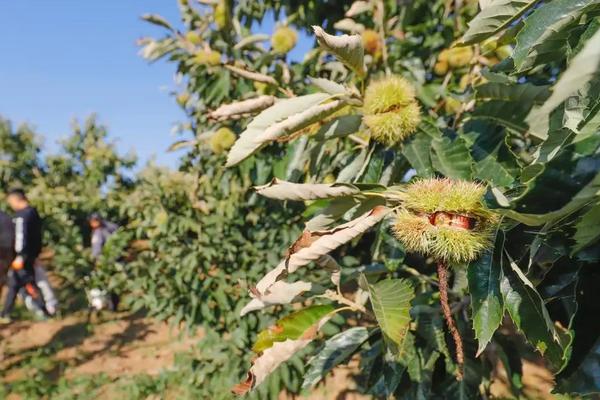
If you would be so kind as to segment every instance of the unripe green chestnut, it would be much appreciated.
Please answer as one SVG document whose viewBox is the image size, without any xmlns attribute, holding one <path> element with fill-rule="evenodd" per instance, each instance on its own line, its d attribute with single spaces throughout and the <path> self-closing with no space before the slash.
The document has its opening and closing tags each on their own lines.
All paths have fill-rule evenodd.
<svg viewBox="0 0 600 400">
<path fill-rule="evenodd" d="M 394 145 L 414 133 L 421 119 L 420 108 L 415 99 L 415 89 L 407 80 L 399 76 L 392 76 L 371 83 L 365 92 L 363 108 L 364 112 L 363 121 L 369 127 L 374 140 L 387 145 Z"/>
</svg>

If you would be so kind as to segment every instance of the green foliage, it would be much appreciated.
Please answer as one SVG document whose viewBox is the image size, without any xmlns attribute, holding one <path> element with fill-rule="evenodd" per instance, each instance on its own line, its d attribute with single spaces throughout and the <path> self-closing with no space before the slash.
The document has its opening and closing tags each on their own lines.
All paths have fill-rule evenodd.
<svg viewBox="0 0 600 400">
<path fill-rule="evenodd" d="M 23 128 L 13 133 L 7 122 L 0 125 L 2 185 L 18 180 L 31 189 L 32 198 L 50 218 L 48 234 L 59 262 L 83 270 L 85 259 L 82 224 L 85 213 L 100 207 L 124 225 L 108 246 L 93 279 L 130 294 L 130 305 L 176 323 L 210 326 L 199 350 L 179 366 L 178 375 L 169 372 L 152 381 L 141 377 L 128 393 L 132 397 L 164 395 L 176 384 L 185 389 L 181 396 L 227 398 L 224 387 L 259 398 L 276 398 L 283 387 L 293 392 L 312 386 L 337 365 L 356 356 L 360 359 L 360 389 L 376 398 L 486 398 L 500 359 L 510 375 L 512 395 L 523 396 L 521 360 L 537 354 L 556 376 L 558 392 L 586 394 L 599 391 L 598 382 L 589 372 L 597 358 L 599 327 L 590 325 L 597 315 L 599 246 L 600 140 L 597 1 L 537 1 L 495 0 L 478 14 L 478 2 L 416 1 L 408 2 L 384 1 L 342 2 L 220 2 L 214 6 L 181 1 L 182 24 L 176 26 L 153 14 L 144 19 L 167 30 L 161 39 L 141 39 L 142 55 L 150 61 L 164 58 L 176 65 L 182 87 L 173 93 L 188 117 L 178 128 L 185 137 L 170 148 L 184 151 L 177 172 L 148 165 L 132 183 L 123 177 L 131 163 L 106 142 L 104 131 L 91 122 L 63 145 L 63 155 L 40 160 L 36 140 Z M 444 235 L 427 239 L 425 249 L 453 248 L 470 256 L 452 258 L 454 278 L 449 304 L 465 349 L 464 380 L 456 381 L 455 345 L 448 343 L 438 303 L 440 283 L 433 274 L 442 252 L 427 250 L 416 256 L 392 235 L 390 219 L 407 213 L 411 179 L 446 177 L 454 188 L 478 182 L 477 208 L 443 208 L 452 200 L 443 196 L 415 215 L 424 226 L 436 225 L 438 211 Z M 377 143 L 378 132 L 369 121 L 368 87 L 386 76 L 402 76 L 415 90 L 414 105 L 423 115 L 412 136 Z M 254 34 L 250 28 L 270 11 L 286 18 L 281 24 L 315 36 L 314 47 L 299 61 L 265 45 L 270 36 Z M 485 242 L 473 252 L 461 240 L 483 227 L 497 231 L 495 244 Z M 229 128 L 237 138 L 227 155 L 210 149 L 220 129 Z M 361 34 L 368 29 L 382 37 L 380 53 L 366 52 Z M 270 325 L 259 337 L 248 380 L 236 385 L 250 361 L 255 334 Z M 237 317 L 251 299 L 262 310 Z M 292 315 L 273 327 L 272 311 Z M 305 377 L 301 357 L 313 354 Z M 289 329 L 285 321 L 303 320 L 300 328 Z M 74 283 L 78 280 L 68 267 L 62 275 Z M 285 297 L 297 282 L 304 289 Z M 324 324 L 335 313 L 336 324 Z M 310 345 L 325 338 L 323 347 Z M 521 335 L 529 346 L 520 348 Z"/>
<path fill-rule="evenodd" d="M 41 258 L 52 267 L 55 274 L 63 280 L 65 288 L 74 287 L 80 289 L 86 286 L 85 279 L 92 269 L 92 262 L 89 256 L 89 230 L 86 219 L 90 213 L 100 211 L 109 219 L 117 217 L 121 196 L 129 190 L 133 183 L 127 175 L 135 163 L 135 157 L 131 155 L 120 155 L 114 143 L 109 142 L 106 128 L 98 124 L 92 115 L 81 127 L 76 121 L 73 125 L 72 132 L 61 144 L 57 154 L 40 154 L 40 138 L 25 125 L 12 132 L 9 122 L 2 122 L 0 136 L 7 145 L 2 150 L 2 159 L 6 160 L 0 185 L 4 189 L 20 186 L 25 189 L 30 200 L 42 216 L 44 225 L 44 250 Z M 62 291 L 68 305 L 79 298 L 69 290 Z M 1 195 L 3 200 L 4 190 Z"/>
<path fill-rule="evenodd" d="M 234 169 L 261 166 L 266 173 L 249 177 L 254 185 L 263 185 L 273 177 L 279 180 L 257 189 L 260 195 L 287 201 L 305 201 L 306 232 L 280 246 L 289 249 L 279 264 L 249 288 L 250 297 L 264 307 L 309 301 L 314 296 L 331 300 L 347 319 L 339 334 L 313 355 L 313 367 L 305 380 L 310 387 L 334 365 L 361 351 L 366 391 L 377 397 L 429 398 L 438 397 L 473 398 L 488 390 L 494 366 L 484 358 L 516 340 L 514 330 L 521 331 L 531 346 L 561 378 L 577 383 L 575 363 L 586 363 L 583 354 L 595 344 L 594 334 L 577 343 L 582 312 L 573 296 L 581 271 L 598 265 L 597 234 L 591 222 L 598 202 L 598 151 L 596 30 L 597 1 L 568 2 L 494 1 L 478 15 L 476 3 L 462 5 L 418 0 L 405 5 L 394 2 L 355 2 L 341 21 L 332 15 L 317 22 L 315 47 L 303 60 L 288 62 L 257 44 L 266 39 L 243 29 L 243 25 L 226 35 L 204 23 L 201 8 L 184 22 L 198 31 L 207 46 L 223 53 L 220 65 L 197 67 L 188 61 L 194 52 L 172 34 L 161 40 L 143 42 L 148 58 L 167 56 L 179 63 L 179 70 L 189 78 L 186 89 L 195 99 L 186 103 L 198 147 L 221 124 L 231 124 L 240 135 L 228 154 L 226 165 Z M 445 197 L 417 216 L 422 224 L 437 224 L 437 211 L 447 213 L 439 222 L 447 235 L 427 239 L 435 250 L 445 238 L 459 253 L 469 246 L 460 240 L 483 226 L 499 231 L 490 252 L 473 251 L 470 257 L 451 259 L 456 264 L 480 256 L 469 265 L 455 265 L 456 284 L 450 293 L 450 302 L 465 348 L 465 380 L 455 383 L 454 348 L 446 343 L 438 307 L 436 280 L 431 276 L 439 254 L 428 250 L 423 257 L 404 257 L 405 249 L 391 235 L 389 217 L 407 210 L 407 182 L 415 173 L 419 178 L 446 177 L 458 188 L 460 181 L 477 181 L 486 193 L 485 217 L 469 209 L 445 211 Z M 403 76 L 413 87 L 424 116 L 414 135 L 391 148 L 376 142 L 381 135 L 370 122 L 366 88 L 384 76 Z M 250 369 L 251 376 L 262 378 L 305 344 L 296 338 L 280 343 L 278 357 L 265 346 Z M 276 96 L 275 105 L 215 120 L 206 117 L 226 103 L 239 110 L 243 101 L 262 94 Z M 385 37 L 378 57 L 364 51 L 361 34 L 366 28 Z M 231 6 L 232 26 L 263 15 L 235 2 Z M 361 285 L 357 285 L 357 275 L 343 272 L 356 266 L 351 260 L 359 260 L 358 268 L 385 265 Z M 355 326 L 370 329 L 376 321 L 379 329 L 370 330 L 369 344 L 359 339 L 346 346 L 344 332 L 359 332 Z M 303 28 L 315 17 L 289 11 L 287 24 Z M 290 299 L 279 292 L 296 283 L 313 288 Z M 510 361 L 514 396 L 519 396 L 519 361 Z M 261 388 L 252 379 L 234 388 L 239 393 Z M 280 224 L 283 234 L 299 219 Z M 350 35 L 333 35 L 330 24 Z M 571 276 L 557 287 L 559 274 Z M 353 187 L 338 187 L 329 183 L 353 183 Z M 271 209 L 258 218 L 271 218 Z M 406 284 L 402 290 L 391 283 Z M 254 313 L 243 320 L 254 321 Z"/>
</svg>

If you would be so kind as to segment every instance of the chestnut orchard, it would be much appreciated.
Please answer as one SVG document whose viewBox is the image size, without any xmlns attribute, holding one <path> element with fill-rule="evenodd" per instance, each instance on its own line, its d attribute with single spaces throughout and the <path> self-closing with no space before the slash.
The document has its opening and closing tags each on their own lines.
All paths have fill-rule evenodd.
<svg viewBox="0 0 600 400">
<path fill-rule="evenodd" d="M 151 61 L 163 58 L 176 64 L 181 91 L 172 94 L 190 118 L 180 125 L 182 135 L 192 135 L 173 144 L 172 149 L 187 149 L 179 172 L 192 180 L 180 183 L 178 197 L 166 196 L 156 210 L 159 228 L 153 251 L 167 269 L 140 269 L 135 280 L 147 295 L 136 300 L 142 305 L 160 307 L 161 314 L 194 323 L 204 322 L 222 335 L 221 346 L 233 337 L 230 355 L 240 362 L 229 368 L 224 360 L 218 369 L 234 394 L 276 398 L 281 389 L 310 392 L 340 364 L 358 365 L 353 389 L 377 398 L 489 398 L 500 375 L 506 376 L 500 396 L 525 397 L 530 389 L 523 380 L 523 360 L 536 360 L 555 376 L 554 392 L 569 398 L 599 391 L 600 329 L 598 320 L 600 239 L 600 37 L 597 1 L 425 1 L 201 1 L 180 0 L 182 23 L 176 26 L 153 14 L 144 18 L 167 29 L 162 39 L 141 39 L 142 55 Z M 161 196 L 172 181 L 159 175 L 149 176 L 142 196 Z M 251 29 L 276 16 L 272 36 Z M 217 372 L 199 362 L 197 377 Z M 294 49 L 308 42 L 314 47 L 299 56 Z"/>
</svg>

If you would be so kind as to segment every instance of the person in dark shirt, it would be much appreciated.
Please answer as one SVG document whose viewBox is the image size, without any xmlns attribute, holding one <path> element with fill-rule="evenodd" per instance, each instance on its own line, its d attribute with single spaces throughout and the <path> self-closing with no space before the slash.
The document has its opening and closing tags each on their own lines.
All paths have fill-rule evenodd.
<svg viewBox="0 0 600 400">
<path fill-rule="evenodd" d="M 49 316 L 43 297 L 35 281 L 34 268 L 35 261 L 41 251 L 42 245 L 42 233 L 41 220 L 36 210 L 29 203 L 24 191 L 20 189 L 14 189 L 8 192 L 7 201 L 15 213 L 14 221 L 15 233 L 15 257 L 11 265 L 8 278 L 8 291 L 4 307 L 0 316 L 2 322 L 8 322 L 10 313 L 13 309 L 16 297 L 21 288 L 25 288 L 27 292 L 46 316 Z"/>
<path fill-rule="evenodd" d="M 12 218 L 7 214 L 1 211 L 0 212 L 0 293 L 6 281 L 8 269 L 14 258 L 14 228 Z"/>
</svg>

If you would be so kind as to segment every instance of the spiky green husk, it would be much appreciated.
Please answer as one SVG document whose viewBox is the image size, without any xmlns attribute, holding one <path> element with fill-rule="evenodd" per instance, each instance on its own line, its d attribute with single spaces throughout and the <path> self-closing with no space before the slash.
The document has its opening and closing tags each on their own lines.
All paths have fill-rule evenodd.
<svg viewBox="0 0 600 400">
<path fill-rule="evenodd" d="M 232 147 L 236 140 L 236 134 L 228 128 L 223 127 L 219 129 L 211 136 L 209 144 L 212 151 L 217 154 L 220 154 Z"/>
<path fill-rule="evenodd" d="M 193 44 L 196 45 L 198 45 L 202 43 L 202 39 L 199 33 L 195 31 L 188 31 L 185 36 L 186 40 L 187 40 Z"/>
<path fill-rule="evenodd" d="M 414 252 L 434 257 L 439 260 L 444 260 L 452 264 L 466 263 L 475 259 L 484 250 L 490 247 L 493 226 L 480 220 L 476 224 L 474 229 L 468 230 L 450 226 L 436 226 L 431 224 L 426 214 L 416 215 L 407 210 L 402 210 L 397 213 L 393 230 L 396 237 L 404 246 L 407 251 Z"/>
<path fill-rule="evenodd" d="M 217 51 L 210 49 L 205 49 L 207 50 L 202 50 L 197 53 L 194 58 L 194 61 L 199 64 L 204 65 L 215 66 L 221 63 L 221 53 Z"/>
<path fill-rule="evenodd" d="M 404 78 L 399 76 L 392 76 L 381 80 L 370 83 L 365 92 L 363 109 L 366 114 L 374 114 L 383 113 L 396 110 L 415 101 L 415 90 L 411 83 Z"/>
<path fill-rule="evenodd" d="M 271 45 L 274 52 L 281 54 L 285 54 L 294 48 L 297 42 L 297 34 L 295 30 L 289 27 L 284 26 L 276 29 L 271 39 Z"/>
<path fill-rule="evenodd" d="M 421 118 L 420 113 L 420 108 L 415 99 L 415 89 L 407 80 L 399 76 L 392 76 L 370 83 L 365 93 L 363 107 L 364 114 L 363 120 L 370 130 L 374 140 L 389 146 L 398 143 L 415 132 Z"/>
<path fill-rule="evenodd" d="M 405 196 L 404 204 L 407 208 L 416 212 L 431 213 L 438 211 L 477 216 L 488 218 L 493 214 L 483 205 L 482 200 L 487 188 L 477 183 L 460 180 L 453 180 L 446 178 L 435 178 L 417 181 L 408 185 L 405 191 Z"/>
<path fill-rule="evenodd" d="M 222 30 L 229 25 L 229 15 L 230 13 L 227 1 L 221 0 L 216 6 L 214 10 L 214 17 L 215 23 L 218 29 L 218 30 Z"/>
<path fill-rule="evenodd" d="M 474 57 L 474 53 L 472 48 L 467 46 L 468 47 L 453 47 L 449 49 L 446 49 L 439 53 L 438 60 L 440 62 L 447 62 L 450 68 L 459 68 L 468 65 Z"/>
<path fill-rule="evenodd" d="M 176 100 L 178 104 L 182 107 L 185 107 L 190 98 L 190 94 L 187 92 L 182 92 L 176 96 Z"/>
<path fill-rule="evenodd" d="M 483 203 L 483 196 L 485 192 L 485 187 L 473 182 L 445 179 L 427 179 L 412 183 L 405 188 L 404 208 L 397 212 L 396 219 L 393 230 L 396 237 L 405 247 L 409 251 L 416 252 L 455 264 L 468 262 L 474 260 L 484 250 L 490 247 L 494 228 L 497 223 L 497 217 Z M 462 215 L 473 221 L 473 225 L 467 228 L 454 225 L 431 223 L 430 215 Z"/>
<path fill-rule="evenodd" d="M 396 143 L 400 141 L 414 133 L 421 119 L 420 114 L 420 108 L 417 104 L 413 102 L 398 110 L 376 114 L 364 115 L 363 120 L 370 129 L 373 139 L 388 146 Z"/>
</svg>

